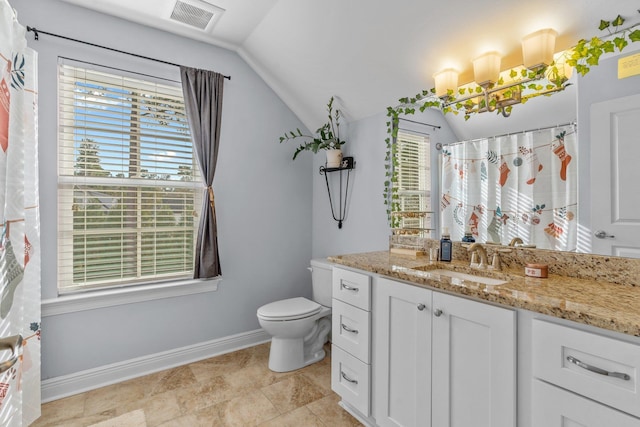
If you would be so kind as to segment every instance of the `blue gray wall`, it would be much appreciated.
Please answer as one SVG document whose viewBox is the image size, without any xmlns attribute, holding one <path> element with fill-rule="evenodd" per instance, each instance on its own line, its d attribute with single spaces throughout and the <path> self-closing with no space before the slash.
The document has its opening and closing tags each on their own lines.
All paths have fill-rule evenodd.
<svg viewBox="0 0 640 427">
<path fill-rule="evenodd" d="M 277 141 L 282 131 L 304 126 L 278 97 L 238 55 L 229 51 L 93 12 L 56 0 L 12 0 L 21 24 L 175 63 L 214 70 L 233 77 L 225 83 L 221 145 L 214 187 L 216 194 L 221 262 L 224 278 L 217 292 L 194 295 L 44 317 L 42 323 L 42 378 L 46 379 L 199 343 L 259 328 L 255 313 L 260 305 L 281 298 L 310 294 L 310 276 L 306 268 L 311 257 L 312 177 L 310 157 L 291 162 L 292 147 L 280 146 Z M 106 51 L 42 35 L 36 42 L 30 33 L 29 44 L 39 53 L 39 115 L 42 266 L 42 295 L 44 299 L 57 298 L 56 237 L 57 57 L 62 56 L 179 80 L 177 68 Z"/>
</svg>

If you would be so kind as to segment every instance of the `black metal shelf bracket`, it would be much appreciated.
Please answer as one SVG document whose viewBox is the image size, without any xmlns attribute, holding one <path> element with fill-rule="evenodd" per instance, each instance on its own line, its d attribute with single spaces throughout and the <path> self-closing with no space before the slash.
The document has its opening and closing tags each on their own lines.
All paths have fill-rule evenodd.
<svg viewBox="0 0 640 427">
<path fill-rule="evenodd" d="M 340 167 L 332 167 L 320 166 L 319 173 L 325 176 L 325 180 L 327 188 L 332 215 L 334 220 L 338 222 L 338 228 L 341 229 L 346 216 L 347 200 L 350 173 L 355 167 L 355 162 L 353 157 L 344 157 Z M 334 172 L 339 172 L 339 190 L 338 211 L 336 215 L 332 198 L 328 175 Z M 346 171 L 346 182 L 344 192 L 343 191 L 343 172 Z"/>
</svg>

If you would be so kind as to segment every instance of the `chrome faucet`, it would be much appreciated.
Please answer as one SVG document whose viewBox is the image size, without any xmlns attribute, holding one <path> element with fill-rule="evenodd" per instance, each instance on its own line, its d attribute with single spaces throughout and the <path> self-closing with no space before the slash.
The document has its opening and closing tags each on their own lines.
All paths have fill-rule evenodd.
<svg viewBox="0 0 640 427">
<path fill-rule="evenodd" d="M 510 242 L 508 246 L 514 246 L 515 248 L 516 244 L 524 245 L 522 244 L 524 244 L 523 240 L 519 237 L 514 237 Z"/>
<path fill-rule="evenodd" d="M 486 250 L 480 242 L 475 242 L 468 247 L 468 252 L 472 254 L 477 254 L 479 258 L 479 262 L 476 267 L 480 269 L 486 268 L 488 262 L 488 258 Z"/>
</svg>

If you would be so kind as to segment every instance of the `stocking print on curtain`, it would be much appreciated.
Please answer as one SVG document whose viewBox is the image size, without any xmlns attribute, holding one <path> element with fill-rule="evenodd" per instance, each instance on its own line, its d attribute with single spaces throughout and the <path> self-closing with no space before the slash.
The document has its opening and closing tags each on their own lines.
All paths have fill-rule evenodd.
<svg viewBox="0 0 640 427">
<path fill-rule="evenodd" d="M 221 275 L 217 236 L 217 224 L 215 212 L 215 199 L 212 185 L 216 167 L 220 135 L 224 79 L 223 75 L 212 71 L 181 67 L 181 76 L 184 100 L 192 139 L 205 188 L 204 193 L 204 199 L 209 203 L 203 203 L 202 214 L 200 219 L 195 251 L 194 278 L 211 278 Z"/>
<path fill-rule="evenodd" d="M 470 230 L 478 242 L 497 242 L 508 244 L 514 237 L 521 237 L 525 243 L 541 248 L 559 250 L 575 250 L 577 245 L 577 162 L 575 158 L 577 146 L 575 125 L 568 125 L 446 145 L 442 153 L 442 226 L 449 228 L 453 240 L 460 240 L 466 229 Z"/>
<path fill-rule="evenodd" d="M 19 24 L 13 10 L 7 0 L 0 0 L 0 134 L 0 214 L 2 218 L 2 230 L 0 238 L 0 355 L 1 366 L 0 381 L 0 425 L 9 427 L 30 425 L 40 414 L 40 252 L 38 196 L 37 117 L 37 57 L 35 52 L 27 47 L 24 27 Z"/>
</svg>

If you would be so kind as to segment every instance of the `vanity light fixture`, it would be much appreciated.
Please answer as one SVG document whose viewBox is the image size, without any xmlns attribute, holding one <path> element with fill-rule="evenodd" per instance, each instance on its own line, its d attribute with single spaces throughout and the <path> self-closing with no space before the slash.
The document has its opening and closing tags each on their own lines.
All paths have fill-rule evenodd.
<svg viewBox="0 0 640 427">
<path fill-rule="evenodd" d="M 456 91 L 458 87 L 458 72 L 455 70 L 450 68 L 439 72 L 433 75 L 435 82 L 435 92 L 436 96 L 442 98 L 444 97 L 449 98 L 449 91 Z"/>
<path fill-rule="evenodd" d="M 501 74 L 501 55 L 495 51 L 486 53 L 473 60 L 474 82 L 483 89 L 480 93 L 473 93 L 469 90 L 470 95 L 460 98 L 449 95 L 458 91 L 458 73 L 452 69 L 446 69 L 433 75 L 435 83 L 435 95 L 442 100 L 442 106 L 447 107 L 455 104 L 464 106 L 467 111 L 483 112 L 496 110 L 506 117 L 510 115 L 511 106 L 522 102 L 522 91 L 524 84 L 545 78 L 557 86 L 543 93 L 546 94 L 564 89 L 564 85 L 571 75 L 572 69 L 565 63 L 560 64 L 556 59 L 556 67 L 548 68 L 554 61 L 555 40 L 558 33 L 552 29 L 542 29 L 524 37 L 522 41 L 523 66 L 516 67 L 502 73 L 502 77 L 509 76 L 511 81 L 506 83 L 502 83 Z M 524 78 L 517 80 L 513 76 L 519 76 Z"/>
<path fill-rule="evenodd" d="M 501 58 L 499 53 L 494 51 L 495 52 L 489 52 L 482 55 L 473 60 L 473 65 L 475 82 L 480 86 L 485 89 L 495 84 L 499 80 L 500 72 Z"/>
<path fill-rule="evenodd" d="M 558 33 L 552 29 L 542 29 L 524 37 L 522 43 L 523 65 L 528 69 L 533 71 L 545 68 L 553 62 L 555 50 L 555 41 Z"/>
</svg>

